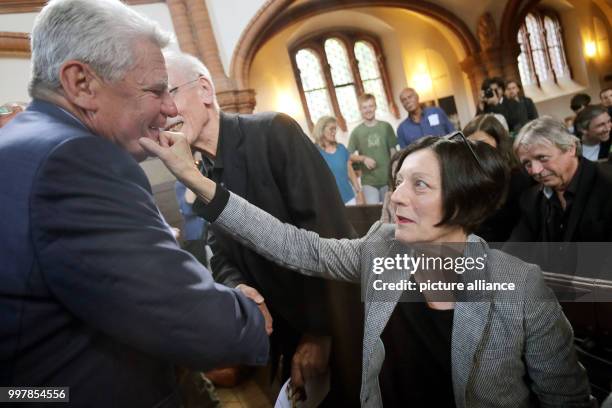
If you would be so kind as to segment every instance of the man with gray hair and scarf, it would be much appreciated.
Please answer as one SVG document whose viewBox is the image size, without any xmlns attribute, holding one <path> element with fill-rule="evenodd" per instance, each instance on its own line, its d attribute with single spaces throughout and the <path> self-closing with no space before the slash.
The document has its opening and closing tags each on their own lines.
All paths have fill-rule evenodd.
<svg viewBox="0 0 612 408">
<path fill-rule="evenodd" d="M 181 250 L 155 204 L 150 185 L 138 163 L 147 156 L 138 141 L 139 137 L 157 140 L 167 118 L 178 114 L 167 88 L 167 75 L 162 51 L 169 39 L 156 25 L 116 0 L 52 0 L 41 10 L 32 32 L 32 77 L 30 85 L 31 106 L 0 130 L 0 181 L 2 188 L 0 235 L 0 289 L 0 384 L 4 386 L 69 387 L 69 402 L 74 406 L 105 407 L 180 407 L 173 365 L 179 364 L 202 370 L 230 364 L 265 364 L 268 353 L 268 340 L 264 327 L 264 319 L 255 302 L 236 290 L 215 284 L 209 272 L 190 255 Z"/>
</svg>

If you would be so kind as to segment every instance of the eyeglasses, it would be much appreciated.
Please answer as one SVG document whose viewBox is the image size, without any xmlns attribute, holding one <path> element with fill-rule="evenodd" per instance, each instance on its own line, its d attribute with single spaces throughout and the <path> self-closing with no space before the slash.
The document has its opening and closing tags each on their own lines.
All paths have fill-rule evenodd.
<svg viewBox="0 0 612 408">
<path fill-rule="evenodd" d="M 469 150 L 474 159 L 482 171 L 484 172 L 485 170 L 482 164 L 473 148 L 470 143 L 461 131 L 457 131 L 452 134 L 445 137 L 449 140 L 458 139 L 462 141 Z"/>
<path fill-rule="evenodd" d="M 202 76 L 198 76 L 196 79 L 189 81 L 180 85 L 176 86 L 172 88 L 168 91 L 170 95 L 174 97 L 177 93 L 180 88 L 195 82 L 199 80 L 201 77 Z"/>
</svg>

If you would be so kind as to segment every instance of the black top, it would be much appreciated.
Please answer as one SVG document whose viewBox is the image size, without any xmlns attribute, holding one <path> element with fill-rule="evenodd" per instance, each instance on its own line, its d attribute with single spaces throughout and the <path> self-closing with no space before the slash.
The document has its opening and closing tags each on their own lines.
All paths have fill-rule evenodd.
<svg viewBox="0 0 612 408">
<path fill-rule="evenodd" d="M 482 223 L 475 233 L 489 243 L 498 242 L 504 242 L 509 239 L 513 230 L 518 224 L 521 218 L 520 199 L 523 192 L 536 183 L 518 167 L 511 172 L 506 200 L 502 206 Z"/>
<path fill-rule="evenodd" d="M 544 194 L 549 198 L 545 201 L 544 210 L 544 218 L 545 226 L 543 230 L 544 234 L 544 241 L 549 242 L 564 242 L 563 238 L 568 225 L 573 202 L 578 188 L 578 183 L 584 160 L 581 160 L 577 170 L 576 174 L 572 179 L 564 192 L 563 196 L 566 203 L 565 209 L 563 209 L 560 201 L 556 192 L 549 189 L 545 189 Z"/>
<path fill-rule="evenodd" d="M 403 407 L 439 407 L 450 408 L 455 407 L 451 368 L 451 340 L 454 310 L 435 310 L 428 307 L 427 302 L 401 302 L 397 304 L 381 336 L 385 350 L 385 357 L 379 379 L 384 408 Z"/>
</svg>

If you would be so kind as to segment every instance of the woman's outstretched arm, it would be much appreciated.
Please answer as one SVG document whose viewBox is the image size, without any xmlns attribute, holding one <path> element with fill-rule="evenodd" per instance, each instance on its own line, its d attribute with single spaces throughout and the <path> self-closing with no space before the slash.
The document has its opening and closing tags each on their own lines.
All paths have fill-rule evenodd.
<svg viewBox="0 0 612 408">
<path fill-rule="evenodd" d="M 150 153 L 159 157 L 173 174 L 206 204 L 200 215 L 227 231 L 243 244 L 282 266 L 295 270 L 307 275 L 354 282 L 360 282 L 360 249 L 363 239 L 351 240 L 322 239 L 315 232 L 299 229 L 292 225 L 284 223 L 238 196 L 229 192 L 201 174 L 193 162 L 191 151 L 185 137 L 179 133 L 161 132 L 159 143 L 144 138 L 140 139 L 141 145 Z"/>
</svg>

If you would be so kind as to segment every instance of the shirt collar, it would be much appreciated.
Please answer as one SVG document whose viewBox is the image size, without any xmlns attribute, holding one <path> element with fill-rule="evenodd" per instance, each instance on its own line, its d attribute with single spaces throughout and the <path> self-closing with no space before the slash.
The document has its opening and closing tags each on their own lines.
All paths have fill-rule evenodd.
<svg viewBox="0 0 612 408">
<path fill-rule="evenodd" d="M 580 176 L 581 176 L 583 165 L 583 158 L 579 158 L 579 163 L 576 172 L 573 177 L 564 193 L 564 196 L 568 194 L 572 196 L 575 196 L 578 188 Z M 542 190 L 543 194 L 545 195 L 547 199 L 551 199 L 554 193 L 553 189 L 545 185 Z"/>
</svg>

